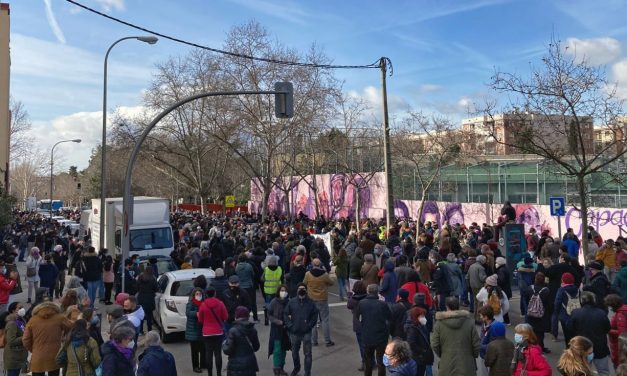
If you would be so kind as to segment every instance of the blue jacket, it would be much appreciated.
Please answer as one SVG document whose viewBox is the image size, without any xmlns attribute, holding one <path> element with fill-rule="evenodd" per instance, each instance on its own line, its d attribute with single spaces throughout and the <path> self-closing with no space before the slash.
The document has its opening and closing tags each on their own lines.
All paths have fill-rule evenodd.
<svg viewBox="0 0 627 376">
<path fill-rule="evenodd" d="M 192 302 L 190 297 L 190 302 L 187 303 L 186 310 L 186 317 L 187 317 L 185 333 L 185 339 L 189 341 L 199 341 L 203 339 L 202 332 L 202 323 L 199 322 L 197 318 L 199 307 Z"/>
<path fill-rule="evenodd" d="M 409 361 L 399 366 L 395 367 L 388 367 L 387 372 L 388 370 L 388 375 L 397 376 L 415 376 L 417 373 L 417 367 L 416 363 L 412 358 Z"/>
<path fill-rule="evenodd" d="M 389 328 L 387 322 L 391 316 L 391 312 L 387 303 L 380 301 L 378 296 L 369 294 L 359 302 L 357 315 L 361 323 L 361 334 L 364 345 L 371 346 L 386 344 L 389 336 Z"/>
<path fill-rule="evenodd" d="M 40 286 L 53 289 L 58 275 L 58 268 L 52 263 L 41 263 L 39 268 Z"/>
<path fill-rule="evenodd" d="M 160 346 L 148 346 L 138 358 L 138 363 L 137 376 L 177 376 L 177 372 L 174 358 L 172 354 L 166 351 Z"/>
<path fill-rule="evenodd" d="M 567 322 L 570 320 L 570 316 L 567 313 L 565 307 L 567 306 L 569 299 L 569 295 L 573 297 L 579 297 L 578 287 L 574 285 L 567 285 L 567 286 L 559 288 L 556 294 L 554 305 L 554 313 L 557 313 L 558 318 L 560 321 Z"/>
<path fill-rule="evenodd" d="M 285 308 L 284 313 L 284 324 L 289 333 L 302 336 L 310 332 L 315 326 L 317 322 L 319 312 L 315 304 L 308 296 L 301 300 L 298 296 L 290 299 Z"/>
<path fill-rule="evenodd" d="M 394 261 L 388 260 L 384 266 L 384 275 L 381 283 L 380 294 L 384 297 L 386 302 L 391 303 L 395 303 L 398 290 L 398 279 L 394 271 Z"/>
<path fill-rule="evenodd" d="M 578 258 L 580 245 L 575 240 L 571 238 L 568 238 L 564 240 L 562 244 L 567 248 L 568 255 L 572 258 Z"/>
</svg>

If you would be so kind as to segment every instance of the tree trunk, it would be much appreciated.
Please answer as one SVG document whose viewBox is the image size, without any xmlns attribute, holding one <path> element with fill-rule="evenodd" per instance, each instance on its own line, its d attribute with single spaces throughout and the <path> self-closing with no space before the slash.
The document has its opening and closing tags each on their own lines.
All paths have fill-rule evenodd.
<svg viewBox="0 0 627 376">
<path fill-rule="evenodd" d="M 287 218 L 291 220 L 291 213 L 290 202 L 290 198 L 291 192 L 289 191 L 284 191 L 285 195 L 286 207 L 286 211 L 285 213 Z"/>
<path fill-rule="evenodd" d="M 205 201 L 204 196 L 200 191 L 198 195 L 200 199 L 201 215 L 204 215 L 205 213 Z"/>
<path fill-rule="evenodd" d="M 264 222 L 268 215 L 268 204 L 269 198 L 271 191 L 271 184 L 269 179 L 264 178 L 263 181 L 263 189 L 262 210 L 262 222 L 263 220 Z"/>
<path fill-rule="evenodd" d="M 578 176 L 577 179 L 578 189 L 580 197 L 580 201 L 581 230 L 581 240 L 582 250 L 584 257 L 584 267 L 588 262 L 588 241 L 587 237 L 588 219 L 587 215 L 588 210 L 586 192 L 585 180 L 585 176 Z"/>
<path fill-rule="evenodd" d="M 420 223 L 422 216 L 424 208 L 425 203 L 425 199 L 427 192 L 427 190 L 422 190 L 421 195 L 421 199 L 419 209 L 417 215 L 416 221 L 418 226 L 423 225 L 424 225 L 424 223 Z"/>
<path fill-rule="evenodd" d="M 357 192 L 355 200 L 355 219 L 358 231 L 360 228 L 360 216 L 359 212 L 360 208 L 359 204 L 360 202 L 359 197 L 360 199 L 360 190 L 357 186 L 356 188 L 356 192 Z"/>
</svg>

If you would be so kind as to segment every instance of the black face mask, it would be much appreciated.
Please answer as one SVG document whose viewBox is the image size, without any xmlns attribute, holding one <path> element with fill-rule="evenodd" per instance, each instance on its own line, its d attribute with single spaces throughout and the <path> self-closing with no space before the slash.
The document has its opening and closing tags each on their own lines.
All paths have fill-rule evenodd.
<svg viewBox="0 0 627 376">
<path fill-rule="evenodd" d="M 307 295 L 307 291 L 303 289 L 302 289 L 298 291 L 298 295 L 301 297 L 305 297 Z"/>
</svg>

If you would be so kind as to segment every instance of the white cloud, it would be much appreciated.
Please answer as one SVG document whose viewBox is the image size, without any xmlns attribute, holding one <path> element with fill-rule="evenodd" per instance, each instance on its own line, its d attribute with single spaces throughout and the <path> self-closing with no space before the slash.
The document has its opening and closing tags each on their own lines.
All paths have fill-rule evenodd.
<svg viewBox="0 0 627 376">
<path fill-rule="evenodd" d="M 380 88 L 377 88 L 373 86 L 366 86 L 361 93 L 354 90 L 349 91 L 348 95 L 356 98 L 360 97 L 365 100 L 370 108 L 372 114 L 378 117 L 382 117 L 382 96 Z M 394 113 L 405 112 L 409 107 L 408 102 L 400 96 L 392 95 L 388 91 L 388 110 L 390 115 Z"/>
<path fill-rule="evenodd" d="M 627 100 L 627 58 L 619 61 L 615 63 L 612 67 L 612 80 L 616 82 L 617 86 L 617 95 L 623 99 Z"/>
<path fill-rule="evenodd" d="M 440 91 L 443 89 L 442 86 L 434 84 L 424 84 L 420 86 L 420 91 L 423 93 L 427 93 Z"/>
<path fill-rule="evenodd" d="M 603 37 L 601 38 L 582 39 L 574 38 L 568 38 L 565 43 L 566 53 L 575 57 L 578 62 L 584 60 L 593 65 L 600 65 L 609 63 L 618 59 L 621 55 L 621 44 L 618 40 L 608 37 Z"/>
<path fill-rule="evenodd" d="M 52 10 L 51 0 L 44 0 L 46 12 L 46 17 L 49 25 L 58 41 L 63 44 L 67 43 L 63 33 L 60 27 L 56 20 L 55 16 Z"/>
<path fill-rule="evenodd" d="M 112 10 L 123 11 L 125 8 L 124 0 L 96 0 L 97 3 L 99 3 L 103 10 L 107 11 L 107 12 Z"/>
</svg>

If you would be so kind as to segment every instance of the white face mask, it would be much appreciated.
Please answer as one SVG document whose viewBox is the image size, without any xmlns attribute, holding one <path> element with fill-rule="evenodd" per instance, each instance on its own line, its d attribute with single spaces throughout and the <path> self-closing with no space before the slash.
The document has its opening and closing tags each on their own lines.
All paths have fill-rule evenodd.
<svg viewBox="0 0 627 376">
<path fill-rule="evenodd" d="M 135 346 L 135 342 L 136 341 L 132 340 L 128 343 L 127 348 L 133 349 Z"/>
<path fill-rule="evenodd" d="M 280 291 L 280 294 L 279 294 L 282 299 L 284 299 L 288 296 L 288 292 L 286 291 Z"/>
<path fill-rule="evenodd" d="M 23 317 L 25 316 L 26 312 L 25 308 L 21 307 L 23 308 L 20 308 L 17 312 L 18 316 Z"/>
<path fill-rule="evenodd" d="M 418 318 L 420 319 L 418 320 L 421 325 L 425 326 L 427 324 L 427 320 L 426 317 L 422 316 Z"/>
<path fill-rule="evenodd" d="M 202 301 L 203 295 L 201 294 L 195 294 L 195 299 L 198 301 Z"/>
</svg>

